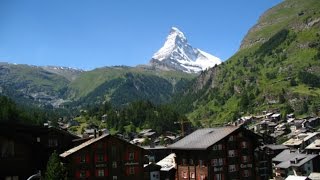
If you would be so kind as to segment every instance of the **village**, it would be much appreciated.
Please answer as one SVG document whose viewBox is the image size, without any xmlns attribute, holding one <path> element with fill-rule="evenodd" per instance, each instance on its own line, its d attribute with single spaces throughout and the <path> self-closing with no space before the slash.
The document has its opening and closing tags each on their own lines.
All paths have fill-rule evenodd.
<svg viewBox="0 0 320 180">
<path fill-rule="evenodd" d="M 73 121 L 59 123 L 59 127 L 53 127 L 46 123 L 42 126 L 1 124 L 2 135 L 1 140 L 1 159 L 0 164 L 1 172 L 0 179 L 26 179 L 34 174 L 44 173 L 49 156 L 55 151 L 59 154 L 61 162 L 67 170 L 66 175 L 69 179 L 110 179 L 115 180 L 120 179 L 173 180 L 192 179 L 207 180 L 212 179 L 216 180 L 231 179 L 273 179 L 278 180 L 285 179 L 289 180 L 300 179 L 320 179 L 320 163 L 319 159 L 320 147 L 320 133 L 317 129 L 320 125 L 320 117 L 295 118 L 294 113 L 281 118 L 280 112 L 265 112 L 260 115 L 246 116 L 220 127 L 194 129 L 185 125 L 181 134 L 170 132 L 161 135 L 152 129 L 143 129 L 138 133 L 129 135 L 117 134 L 111 135 L 108 130 L 92 126 L 85 129 L 81 135 L 76 135 L 69 132 L 68 128 L 78 124 Z M 106 115 L 101 120 L 107 121 Z"/>
</svg>

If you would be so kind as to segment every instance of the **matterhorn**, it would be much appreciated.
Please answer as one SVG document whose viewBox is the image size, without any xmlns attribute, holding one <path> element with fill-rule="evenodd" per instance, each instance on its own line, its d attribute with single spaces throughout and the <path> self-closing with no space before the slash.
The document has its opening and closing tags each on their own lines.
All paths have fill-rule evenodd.
<svg viewBox="0 0 320 180">
<path fill-rule="evenodd" d="M 181 71 L 189 73 L 197 73 L 219 64 L 221 63 L 221 60 L 217 57 L 214 56 L 199 49 L 193 47 L 188 43 L 187 39 L 183 33 L 177 27 L 172 27 L 169 34 L 166 39 L 164 44 L 153 56 L 149 64 L 157 69 L 166 70 L 174 70 Z"/>
</svg>

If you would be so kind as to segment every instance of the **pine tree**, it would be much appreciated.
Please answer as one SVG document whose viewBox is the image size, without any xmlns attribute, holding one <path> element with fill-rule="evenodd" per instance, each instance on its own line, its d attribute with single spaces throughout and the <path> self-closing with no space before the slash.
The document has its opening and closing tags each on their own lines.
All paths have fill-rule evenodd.
<svg viewBox="0 0 320 180">
<path fill-rule="evenodd" d="M 45 180 L 60 180 L 64 179 L 64 168 L 60 161 L 59 156 L 56 152 L 55 150 L 50 157 L 48 162 L 47 165 L 45 176 Z"/>
</svg>

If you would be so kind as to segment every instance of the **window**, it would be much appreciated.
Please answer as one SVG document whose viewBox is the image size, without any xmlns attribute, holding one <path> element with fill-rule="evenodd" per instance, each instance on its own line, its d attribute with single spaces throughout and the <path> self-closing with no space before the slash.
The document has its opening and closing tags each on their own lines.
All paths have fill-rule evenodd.
<svg viewBox="0 0 320 180">
<path fill-rule="evenodd" d="M 215 174 L 215 180 L 222 180 L 222 174 Z"/>
<path fill-rule="evenodd" d="M 195 173 L 194 172 L 190 172 L 190 178 L 194 178 L 193 179 L 195 178 Z"/>
<path fill-rule="evenodd" d="M 117 176 L 113 176 L 112 178 L 113 180 L 117 180 Z"/>
<path fill-rule="evenodd" d="M 236 170 L 236 166 L 234 165 L 229 165 L 229 172 L 235 172 Z"/>
<path fill-rule="evenodd" d="M 102 177 L 105 176 L 104 171 L 104 169 L 98 169 L 98 174 L 97 172 L 98 177 Z"/>
<path fill-rule="evenodd" d="M 117 163 L 118 162 L 114 161 L 112 163 L 112 168 L 117 168 Z"/>
<path fill-rule="evenodd" d="M 204 166 L 204 164 L 203 160 L 199 160 L 199 166 Z"/>
<path fill-rule="evenodd" d="M 246 141 L 242 141 L 241 144 L 241 148 L 247 148 L 248 145 Z"/>
<path fill-rule="evenodd" d="M 206 176 L 202 174 L 200 176 L 200 180 L 205 180 L 206 178 Z"/>
<path fill-rule="evenodd" d="M 96 154 L 96 162 L 103 162 L 104 160 L 103 154 Z"/>
<path fill-rule="evenodd" d="M 116 146 L 112 146 L 111 149 L 111 156 L 114 157 L 115 157 L 117 153 L 117 149 Z"/>
<path fill-rule="evenodd" d="M 134 152 L 129 152 L 129 160 L 134 160 Z"/>
<path fill-rule="evenodd" d="M 229 150 L 228 153 L 228 157 L 234 157 L 235 155 L 235 150 Z"/>
<path fill-rule="evenodd" d="M 80 171 L 80 178 L 85 178 L 86 176 L 86 172 L 84 171 Z"/>
<path fill-rule="evenodd" d="M 194 163 L 193 159 L 190 159 L 189 162 L 190 165 L 193 165 Z"/>
<path fill-rule="evenodd" d="M 98 154 L 96 155 L 97 157 L 96 161 L 97 159 L 97 162 L 103 162 L 104 161 L 104 157 L 103 154 Z"/>
<path fill-rule="evenodd" d="M 242 156 L 242 162 L 244 163 L 248 162 L 248 156 Z"/>
<path fill-rule="evenodd" d="M 218 150 L 222 150 L 223 149 L 223 145 L 221 144 L 215 144 L 217 145 L 213 145 L 212 150 L 215 150 L 213 151 Z"/>
<path fill-rule="evenodd" d="M 218 150 L 218 146 L 217 145 L 213 145 L 212 150 L 214 151 Z"/>
<path fill-rule="evenodd" d="M 214 166 L 218 166 L 218 159 L 212 159 L 211 161 L 211 165 Z"/>
<path fill-rule="evenodd" d="M 234 141 L 234 136 L 230 136 L 228 140 L 229 141 Z"/>
<path fill-rule="evenodd" d="M 243 173 L 244 178 L 245 177 L 249 177 L 250 175 L 250 174 L 249 170 L 244 170 Z"/>
<path fill-rule="evenodd" d="M 219 158 L 219 165 L 222 166 L 223 166 L 223 159 L 221 158 Z"/>
<path fill-rule="evenodd" d="M 135 174 L 135 170 L 134 167 L 129 167 L 129 174 L 131 175 Z"/>
<path fill-rule="evenodd" d="M 187 163 L 187 161 L 184 157 L 182 160 L 182 165 L 186 165 Z"/>
<path fill-rule="evenodd" d="M 182 172 L 182 178 L 186 179 L 187 177 L 188 179 L 187 173 L 188 172 Z"/>
<path fill-rule="evenodd" d="M 83 153 L 80 157 L 80 161 L 81 163 L 85 163 L 86 162 L 86 158 L 84 154 Z"/>
<path fill-rule="evenodd" d="M 48 146 L 51 147 L 57 147 L 58 145 L 58 140 L 56 139 L 49 139 L 48 142 Z"/>
<path fill-rule="evenodd" d="M 218 158 L 220 159 L 212 159 L 211 162 L 212 166 L 223 166 L 223 158 Z"/>
<path fill-rule="evenodd" d="M 7 176 L 6 175 L 5 180 L 19 180 L 18 176 Z"/>
</svg>

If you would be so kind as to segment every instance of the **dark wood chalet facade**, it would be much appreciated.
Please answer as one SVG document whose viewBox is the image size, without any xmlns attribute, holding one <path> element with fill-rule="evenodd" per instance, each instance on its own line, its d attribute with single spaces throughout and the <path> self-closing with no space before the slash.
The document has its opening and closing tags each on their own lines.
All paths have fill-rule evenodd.
<svg viewBox="0 0 320 180">
<path fill-rule="evenodd" d="M 99 179 L 122 180 L 138 180 L 143 179 L 144 175 L 143 165 L 144 161 L 144 156 L 146 152 L 143 148 L 139 147 L 128 142 L 111 135 L 106 134 L 96 138 L 87 141 L 59 155 L 63 158 L 63 162 L 67 164 L 66 165 L 68 170 L 68 177 L 72 179 L 88 179 L 92 180 Z"/>
<path fill-rule="evenodd" d="M 259 169 L 262 168 L 260 164 L 257 156 L 255 150 L 260 145 L 261 137 L 246 129 L 240 126 L 226 126 L 228 127 L 200 129 L 194 132 L 168 147 L 177 155 L 177 167 L 176 180 L 213 180 L 242 179 L 250 180 L 251 179 L 264 179 L 266 178 L 259 174 Z"/>
<path fill-rule="evenodd" d="M 17 180 L 26 179 L 32 175 L 40 171 L 44 173 L 46 168 L 47 162 L 49 158 L 53 151 L 58 151 L 56 152 L 61 153 L 70 148 L 74 146 L 73 145 L 72 140 L 80 138 L 67 132 L 63 130 L 58 129 L 39 126 L 19 124 L 13 123 L 6 123 L 2 122 L 0 125 L 0 179 L 13 179 Z"/>
</svg>

